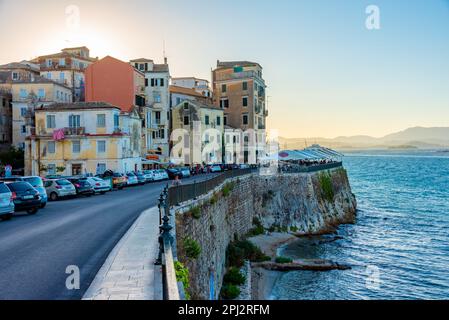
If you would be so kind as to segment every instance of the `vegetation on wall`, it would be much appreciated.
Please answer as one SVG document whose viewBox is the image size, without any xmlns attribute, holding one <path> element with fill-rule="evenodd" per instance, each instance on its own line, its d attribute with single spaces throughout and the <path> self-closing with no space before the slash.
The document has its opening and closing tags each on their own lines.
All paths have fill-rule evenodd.
<svg viewBox="0 0 449 320">
<path fill-rule="evenodd" d="M 189 238 L 184 239 L 183 243 L 183 247 L 186 257 L 192 259 L 197 259 L 201 253 L 201 248 L 198 242 L 193 239 L 188 237 Z"/>
<path fill-rule="evenodd" d="M 226 255 L 227 259 L 227 265 L 231 267 L 231 266 L 235 267 L 240 268 L 244 265 L 244 260 L 249 260 L 253 262 L 257 262 L 268 261 L 272 259 L 266 255 L 256 246 L 248 240 L 241 240 L 239 241 L 234 241 L 229 244 Z"/>
<path fill-rule="evenodd" d="M 292 263 L 293 260 L 291 258 L 279 256 L 280 257 L 276 257 L 275 262 L 281 264 Z"/>
<path fill-rule="evenodd" d="M 188 291 L 190 287 L 189 271 L 187 267 L 184 266 L 181 262 L 177 261 L 175 261 L 175 267 L 176 277 L 177 281 L 182 283 L 184 288 L 185 298 L 190 301 L 190 295 Z"/>
<path fill-rule="evenodd" d="M 224 197 L 228 197 L 231 192 L 232 192 L 235 187 L 235 183 L 233 182 L 229 182 L 225 184 L 222 191 Z"/>
<path fill-rule="evenodd" d="M 192 207 L 189 211 L 188 214 L 194 218 L 195 219 L 199 219 L 201 216 L 201 208 L 198 206 L 194 206 L 196 207 Z"/>
<path fill-rule="evenodd" d="M 334 197 L 334 193 L 333 189 L 332 180 L 331 176 L 329 172 L 322 172 L 318 174 L 318 179 L 321 189 L 322 196 L 328 201 L 333 201 Z"/>
<path fill-rule="evenodd" d="M 255 217 L 253 220 L 254 228 L 251 229 L 248 234 L 249 237 L 260 235 L 265 233 L 265 230 L 259 218 Z"/>
<path fill-rule="evenodd" d="M 221 292 L 220 294 L 223 299 L 227 300 L 231 300 L 235 299 L 240 295 L 240 291 L 239 287 L 233 284 L 226 284 L 222 286 Z"/>
<path fill-rule="evenodd" d="M 246 277 L 241 273 L 239 268 L 233 267 L 231 267 L 225 275 L 224 278 L 224 284 L 232 284 L 237 285 L 239 286 L 244 284 L 246 280 Z"/>
</svg>

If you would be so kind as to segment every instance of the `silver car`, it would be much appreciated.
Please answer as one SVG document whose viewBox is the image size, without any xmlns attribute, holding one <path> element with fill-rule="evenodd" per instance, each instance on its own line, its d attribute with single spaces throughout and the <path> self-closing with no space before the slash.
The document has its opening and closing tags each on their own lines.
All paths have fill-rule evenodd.
<svg viewBox="0 0 449 320">
<path fill-rule="evenodd" d="M 11 218 L 15 208 L 13 200 L 12 193 L 8 187 L 6 186 L 4 182 L 0 182 L 0 219 L 3 220 L 8 220 Z"/>
<path fill-rule="evenodd" d="M 55 201 L 62 197 L 76 196 L 76 189 L 74 185 L 69 181 L 66 179 L 54 179 L 50 180 L 45 180 L 44 185 L 48 196 L 50 200 Z"/>
<path fill-rule="evenodd" d="M 96 177 L 87 177 L 86 180 L 91 184 L 95 191 L 95 193 L 105 194 L 105 193 L 110 191 L 112 190 L 111 183 L 100 178 Z"/>
</svg>

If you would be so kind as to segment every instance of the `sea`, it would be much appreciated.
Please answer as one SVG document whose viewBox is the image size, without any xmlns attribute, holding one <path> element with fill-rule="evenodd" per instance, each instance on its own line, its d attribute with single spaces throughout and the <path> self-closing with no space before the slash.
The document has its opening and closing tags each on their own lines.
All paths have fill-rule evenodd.
<svg viewBox="0 0 449 320">
<path fill-rule="evenodd" d="M 275 283 L 270 298 L 274 300 L 388 300 L 449 299 L 449 151 L 410 151 L 404 152 L 378 151 L 346 153 L 343 161 L 348 174 L 352 190 L 358 200 L 357 222 L 352 225 L 341 225 L 336 234 L 300 239 L 287 245 L 279 250 L 281 255 L 293 258 L 327 259 L 352 266 L 350 270 L 318 272 L 310 271 L 298 271 L 282 273 Z"/>
</svg>

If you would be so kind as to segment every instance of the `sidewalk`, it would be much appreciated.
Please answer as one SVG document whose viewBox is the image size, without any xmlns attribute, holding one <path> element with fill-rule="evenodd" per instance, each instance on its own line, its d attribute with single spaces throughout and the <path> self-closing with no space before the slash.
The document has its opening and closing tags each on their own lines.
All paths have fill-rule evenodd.
<svg viewBox="0 0 449 320">
<path fill-rule="evenodd" d="M 112 251 L 99 271 L 91 285 L 83 297 L 84 300 L 162 300 L 162 275 L 160 267 L 153 264 L 158 253 L 159 217 L 158 207 L 154 207 L 143 212 L 140 216 Z"/>
</svg>

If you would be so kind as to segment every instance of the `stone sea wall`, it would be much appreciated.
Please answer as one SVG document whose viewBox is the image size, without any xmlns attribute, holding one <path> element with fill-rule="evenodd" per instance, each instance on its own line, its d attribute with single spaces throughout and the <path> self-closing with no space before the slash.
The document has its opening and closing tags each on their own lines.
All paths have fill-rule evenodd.
<svg viewBox="0 0 449 320">
<path fill-rule="evenodd" d="M 253 227 L 254 218 L 258 218 L 266 229 L 290 231 L 300 234 L 313 234 L 331 231 L 340 224 L 354 222 L 356 210 L 356 201 L 350 187 L 346 172 L 342 167 L 328 171 L 309 173 L 286 174 L 270 176 L 263 176 L 255 174 L 229 180 L 208 194 L 174 209 L 176 217 L 176 230 L 178 259 L 190 270 L 190 292 L 192 299 L 201 299 L 218 298 L 226 268 L 226 250 L 231 240 L 244 237 Z M 193 244 L 202 251 L 195 257 L 188 257 Z"/>
</svg>

